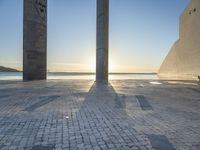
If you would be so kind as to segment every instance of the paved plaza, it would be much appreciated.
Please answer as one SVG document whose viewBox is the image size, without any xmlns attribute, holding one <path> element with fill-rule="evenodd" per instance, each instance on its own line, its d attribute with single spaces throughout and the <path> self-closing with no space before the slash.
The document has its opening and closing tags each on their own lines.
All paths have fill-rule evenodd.
<svg viewBox="0 0 200 150">
<path fill-rule="evenodd" d="M 96 84 L 91 80 L 49 80 L 45 81 L 24 82 L 20 81 L 0 81 L 0 150 L 68 150 L 144 150 L 176 150 L 200 150 L 200 84 L 186 82 L 186 83 L 171 81 L 131 80 L 112 80 L 108 85 L 102 84 Z"/>
</svg>

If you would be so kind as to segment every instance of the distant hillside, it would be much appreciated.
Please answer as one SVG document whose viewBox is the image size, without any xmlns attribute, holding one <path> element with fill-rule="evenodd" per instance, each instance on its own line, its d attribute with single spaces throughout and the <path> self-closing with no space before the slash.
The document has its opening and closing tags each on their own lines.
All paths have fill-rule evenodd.
<svg viewBox="0 0 200 150">
<path fill-rule="evenodd" d="M 19 72 L 19 70 L 14 69 L 1 66 L 0 67 L 0 72 Z"/>
</svg>

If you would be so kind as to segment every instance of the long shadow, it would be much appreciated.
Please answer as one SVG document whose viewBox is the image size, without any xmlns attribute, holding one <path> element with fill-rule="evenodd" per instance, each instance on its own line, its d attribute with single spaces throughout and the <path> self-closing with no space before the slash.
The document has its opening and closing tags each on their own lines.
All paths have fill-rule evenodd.
<svg viewBox="0 0 200 150">
<path fill-rule="evenodd" d="M 24 111 L 26 111 L 30 112 L 36 110 L 36 109 L 45 105 L 49 103 L 54 101 L 56 99 L 60 97 L 56 95 L 52 95 L 54 96 L 43 96 L 39 97 L 40 100 L 32 105 L 24 109 Z"/>
<path fill-rule="evenodd" d="M 109 84 L 99 83 L 94 83 L 85 97 L 85 99 L 83 103 L 81 108 L 84 108 L 89 106 L 90 110 L 91 108 L 104 109 L 104 111 L 105 111 L 116 108 L 125 108 L 125 99 L 124 95 L 117 94 L 113 87 L 109 82 Z"/>
<path fill-rule="evenodd" d="M 145 135 L 142 133 L 135 130 L 134 127 L 135 121 L 126 113 L 126 95 L 118 94 L 110 83 L 108 84 L 94 83 L 85 97 L 85 99 L 76 115 L 76 121 L 78 121 L 80 135 L 83 137 L 83 143 L 90 141 L 91 145 L 100 145 L 104 143 L 106 149 L 112 148 L 110 145 L 114 146 L 114 148 L 119 149 L 134 149 L 132 148 L 140 149 L 144 149 L 145 146 L 148 150 L 148 145 L 152 145 L 155 149 L 158 147 L 164 150 L 166 149 L 166 145 L 165 145 L 160 142 L 161 138 L 159 138 L 160 135 L 156 135 L 151 139 L 152 136 Z M 173 146 L 168 142 L 168 148 L 173 149 Z M 158 136 L 158 138 L 154 137 Z M 144 141 L 146 142 L 144 145 Z"/>
</svg>

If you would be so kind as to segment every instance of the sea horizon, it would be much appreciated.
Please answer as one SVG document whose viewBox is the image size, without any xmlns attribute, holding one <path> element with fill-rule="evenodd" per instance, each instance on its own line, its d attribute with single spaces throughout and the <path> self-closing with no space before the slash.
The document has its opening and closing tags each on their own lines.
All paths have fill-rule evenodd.
<svg viewBox="0 0 200 150">
<path fill-rule="evenodd" d="M 47 72 L 47 79 L 88 79 L 95 80 L 95 72 Z M 110 74 L 109 72 L 109 78 L 110 80 L 119 79 L 158 79 L 157 73 L 141 73 L 137 72 L 133 73 L 119 72 L 120 73 L 115 72 L 111 72 Z M 21 71 L 17 72 L 0 72 L 0 80 L 21 80 L 22 78 L 23 72 Z"/>
</svg>

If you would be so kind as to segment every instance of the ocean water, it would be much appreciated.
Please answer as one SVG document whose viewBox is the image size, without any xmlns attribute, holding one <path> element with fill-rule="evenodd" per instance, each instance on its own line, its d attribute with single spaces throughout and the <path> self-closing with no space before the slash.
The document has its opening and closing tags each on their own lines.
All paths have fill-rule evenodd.
<svg viewBox="0 0 200 150">
<path fill-rule="evenodd" d="M 48 74 L 48 79 L 88 79 L 95 80 L 95 74 L 93 73 L 81 73 L 63 72 L 51 72 L 49 73 Z M 129 79 L 158 79 L 158 78 L 157 74 L 153 73 L 110 73 L 109 75 L 109 79 L 112 80 Z M 22 72 L 0 72 L 0 80 L 22 80 Z"/>
</svg>

